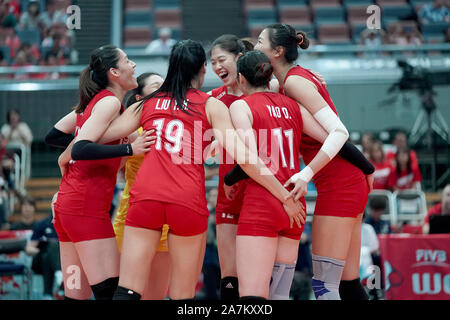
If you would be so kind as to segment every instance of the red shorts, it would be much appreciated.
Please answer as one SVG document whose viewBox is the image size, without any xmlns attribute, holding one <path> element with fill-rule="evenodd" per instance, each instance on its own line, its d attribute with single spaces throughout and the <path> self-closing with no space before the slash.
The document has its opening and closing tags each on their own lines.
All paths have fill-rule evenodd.
<svg viewBox="0 0 450 320">
<path fill-rule="evenodd" d="M 70 242 L 74 243 L 91 240 L 115 238 L 115 234 L 113 228 L 110 218 L 109 213 L 105 213 L 105 219 L 86 215 L 77 215 L 61 213 L 55 207 L 55 221 L 54 226 L 60 242 Z"/>
<path fill-rule="evenodd" d="M 208 224 L 208 216 L 199 214 L 199 213 L 187 207 L 170 203 L 150 200 L 146 200 L 133 203 L 130 204 L 126 219 L 126 226 L 155 230 L 161 230 L 164 224 L 169 224 L 169 233 L 180 236 L 192 236 L 202 234 L 207 230 Z"/>
<path fill-rule="evenodd" d="M 304 226 L 300 228 L 294 223 L 291 229 L 289 225 L 289 218 L 285 211 L 281 202 L 277 199 L 268 191 L 263 187 L 254 182 L 248 184 L 246 190 L 242 208 L 238 225 L 237 235 L 250 236 L 276 237 L 281 236 L 296 240 L 300 239 Z M 306 209 L 305 200 L 302 197 L 302 202 Z"/>
<path fill-rule="evenodd" d="M 317 198 L 314 213 L 314 215 L 344 217 L 350 217 L 354 218 L 364 212 L 368 200 L 369 188 L 365 179 L 355 184 L 326 192 L 321 191 L 319 186 L 317 186 Z"/>
<path fill-rule="evenodd" d="M 221 224 L 232 224 L 237 225 L 238 223 L 239 217 L 243 202 L 246 181 L 240 181 L 235 193 L 235 197 L 233 200 L 229 200 L 226 196 L 224 190 L 223 185 L 219 185 L 218 195 L 216 209 L 216 225 Z"/>
</svg>

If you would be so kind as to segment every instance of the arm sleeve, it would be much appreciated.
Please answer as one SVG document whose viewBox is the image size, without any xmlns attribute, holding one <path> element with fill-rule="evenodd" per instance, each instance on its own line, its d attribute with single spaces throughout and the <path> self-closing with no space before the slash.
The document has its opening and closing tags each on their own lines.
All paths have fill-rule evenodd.
<svg viewBox="0 0 450 320">
<path fill-rule="evenodd" d="M 48 133 L 45 138 L 45 143 L 48 145 L 61 148 L 66 148 L 70 144 L 74 137 L 73 134 L 69 133 L 69 134 L 63 132 L 53 127 Z"/>
<path fill-rule="evenodd" d="M 129 156 L 133 155 L 131 144 L 109 145 L 105 145 L 94 143 L 88 140 L 81 140 L 74 144 L 71 152 L 71 156 L 73 160 L 94 160 L 109 159 L 118 157 Z"/>
<path fill-rule="evenodd" d="M 351 142 L 347 141 L 343 146 L 339 152 L 339 155 L 346 160 L 357 167 L 366 175 L 374 173 L 375 169 L 374 167 L 358 149 L 358 148 L 354 146 Z"/>
<path fill-rule="evenodd" d="M 245 179 L 249 178 L 249 177 L 239 165 L 237 164 L 231 171 L 227 173 L 224 179 L 224 183 L 228 186 L 231 186 L 240 181 Z"/>
</svg>

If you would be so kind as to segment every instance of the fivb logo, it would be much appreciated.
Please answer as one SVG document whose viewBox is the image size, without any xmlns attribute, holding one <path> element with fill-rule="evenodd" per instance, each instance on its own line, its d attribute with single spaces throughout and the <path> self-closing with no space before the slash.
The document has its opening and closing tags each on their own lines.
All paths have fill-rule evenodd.
<svg viewBox="0 0 450 320">
<path fill-rule="evenodd" d="M 450 294 L 450 274 L 434 273 L 419 273 L 417 272 L 412 274 L 412 278 L 413 292 L 419 295 L 424 294 L 435 295 L 440 294 L 443 290 L 446 294 Z M 416 264 L 412 265 L 412 267 L 435 266 L 450 268 L 450 265 L 446 263 L 447 257 L 446 251 L 442 250 L 422 249 L 418 249 L 416 252 Z"/>
<path fill-rule="evenodd" d="M 366 21 L 367 28 L 372 30 L 375 29 L 381 29 L 381 10 L 379 6 L 375 5 L 371 5 L 367 8 L 366 13 L 370 15 Z"/>
<path fill-rule="evenodd" d="M 69 30 L 73 30 L 75 29 L 80 30 L 81 28 L 81 10 L 79 6 L 75 5 L 72 5 L 67 8 L 66 13 L 69 15 L 66 21 L 66 25 Z"/>
</svg>

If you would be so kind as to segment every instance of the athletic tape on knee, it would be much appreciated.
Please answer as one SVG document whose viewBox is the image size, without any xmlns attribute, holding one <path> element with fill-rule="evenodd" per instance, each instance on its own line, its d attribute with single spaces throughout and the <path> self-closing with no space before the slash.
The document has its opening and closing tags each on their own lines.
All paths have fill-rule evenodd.
<svg viewBox="0 0 450 320">
<path fill-rule="evenodd" d="M 289 295 L 295 272 L 295 265 L 291 264 L 275 263 L 273 269 L 271 282 L 269 292 L 269 300 L 289 300 Z"/>
<path fill-rule="evenodd" d="M 314 117 L 322 126 L 329 134 L 322 146 L 321 150 L 327 154 L 331 159 L 335 157 L 347 140 L 349 136 L 347 129 L 338 117 L 328 105 L 327 105 L 314 114 Z"/>
<path fill-rule="evenodd" d="M 312 287 L 317 300 L 340 300 L 339 291 L 339 284 L 341 279 L 345 261 L 320 256 L 312 254 L 312 258 L 313 270 L 314 275 L 312 281 Z"/>
</svg>

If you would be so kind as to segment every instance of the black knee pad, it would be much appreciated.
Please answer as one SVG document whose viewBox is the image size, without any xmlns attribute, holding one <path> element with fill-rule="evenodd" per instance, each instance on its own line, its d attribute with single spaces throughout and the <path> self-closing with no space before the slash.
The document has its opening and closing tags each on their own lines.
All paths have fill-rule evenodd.
<svg viewBox="0 0 450 320">
<path fill-rule="evenodd" d="M 235 301 L 239 300 L 239 296 L 238 279 L 237 277 L 226 277 L 220 280 L 220 299 L 226 301 Z"/>
<path fill-rule="evenodd" d="M 358 301 L 365 300 L 369 300 L 368 294 L 367 293 L 362 285 L 361 286 L 360 278 L 356 278 L 358 279 L 350 280 L 342 280 L 340 281 L 339 290 L 339 294 L 342 300 Z"/>
<path fill-rule="evenodd" d="M 141 299 L 141 295 L 129 289 L 119 286 L 118 286 L 116 291 L 114 294 L 113 300 L 139 300 Z"/>
<path fill-rule="evenodd" d="M 118 285 L 119 280 L 119 276 L 114 278 L 109 278 L 95 285 L 92 285 L 91 288 L 93 292 L 94 296 L 96 300 L 112 300 L 113 297 Z"/>
</svg>

